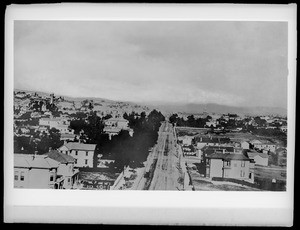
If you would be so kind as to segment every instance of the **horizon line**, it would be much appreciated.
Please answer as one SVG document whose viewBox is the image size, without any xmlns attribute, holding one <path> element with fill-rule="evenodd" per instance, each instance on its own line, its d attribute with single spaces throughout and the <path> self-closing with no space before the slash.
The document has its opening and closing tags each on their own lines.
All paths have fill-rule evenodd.
<svg viewBox="0 0 300 230">
<path fill-rule="evenodd" d="M 173 106 L 194 105 L 214 105 L 230 107 L 239 108 L 271 108 L 282 109 L 287 110 L 287 107 L 271 106 L 261 105 L 251 106 L 243 105 L 245 106 L 233 105 L 222 104 L 215 102 L 198 102 L 200 103 L 194 102 L 180 102 L 160 101 L 156 100 L 152 101 L 137 101 L 121 100 L 111 99 L 103 97 L 95 96 L 74 96 L 63 94 L 58 93 L 56 94 L 60 96 L 72 98 L 77 99 L 83 99 L 92 98 L 105 100 L 109 101 L 120 102 L 133 103 L 140 104 L 144 104 L 147 106 L 168 106 L 173 105 Z M 29 89 L 25 89 L 15 88 L 12 90 L 22 91 L 26 91 L 37 92 L 47 94 L 55 94 L 57 93 L 47 91 L 35 90 Z"/>
</svg>

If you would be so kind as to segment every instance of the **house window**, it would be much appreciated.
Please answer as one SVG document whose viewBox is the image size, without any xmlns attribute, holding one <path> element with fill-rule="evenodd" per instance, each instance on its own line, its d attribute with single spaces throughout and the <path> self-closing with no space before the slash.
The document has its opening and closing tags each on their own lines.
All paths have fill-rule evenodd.
<svg viewBox="0 0 300 230">
<path fill-rule="evenodd" d="M 86 164 L 88 164 L 88 160 L 86 158 L 85 163 Z"/>
<path fill-rule="evenodd" d="M 251 179 L 252 175 L 252 173 L 249 173 L 249 179 Z"/>
<path fill-rule="evenodd" d="M 230 166 L 230 161 L 225 161 L 225 166 Z"/>
<path fill-rule="evenodd" d="M 20 179 L 22 181 L 24 181 L 24 172 L 21 172 Z"/>
<path fill-rule="evenodd" d="M 77 156 L 78 155 L 78 151 L 75 151 L 75 155 Z"/>
<path fill-rule="evenodd" d="M 245 167 L 245 161 L 241 161 L 241 167 Z"/>
<path fill-rule="evenodd" d="M 88 151 L 86 151 L 86 156 L 88 156 Z"/>
<path fill-rule="evenodd" d="M 243 177 L 245 176 L 245 172 L 243 171 L 241 171 L 240 176 Z"/>
<path fill-rule="evenodd" d="M 75 159 L 75 164 L 77 164 L 77 159 Z"/>
<path fill-rule="evenodd" d="M 19 178 L 19 173 L 20 172 L 16 171 L 14 173 L 14 180 L 18 180 Z"/>
<path fill-rule="evenodd" d="M 54 180 L 54 176 L 52 175 L 50 175 L 50 181 L 53 181 Z"/>
</svg>

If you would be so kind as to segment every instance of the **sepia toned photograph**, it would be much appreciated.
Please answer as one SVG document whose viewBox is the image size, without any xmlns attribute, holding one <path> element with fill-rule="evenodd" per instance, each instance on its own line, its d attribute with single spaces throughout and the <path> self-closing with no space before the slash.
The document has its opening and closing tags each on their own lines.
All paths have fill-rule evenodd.
<svg viewBox="0 0 300 230">
<path fill-rule="evenodd" d="M 293 171 L 287 169 L 294 165 L 294 146 L 290 145 L 293 132 L 289 131 L 293 118 L 289 82 L 295 79 L 289 66 L 289 22 L 285 20 L 220 20 L 113 19 L 90 20 L 52 19 L 16 19 L 12 23 L 12 102 L 13 117 L 12 122 L 12 146 L 11 161 L 13 165 L 11 183 L 15 192 L 60 190 L 73 193 L 88 192 L 93 196 L 105 192 L 112 193 L 117 191 L 120 197 L 127 191 L 177 192 L 183 195 L 209 192 L 214 196 L 221 192 L 228 194 L 232 192 L 258 194 L 271 192 L 276 195 L 288 191 L 288 183 L 292 183 Z"/>
</svg>

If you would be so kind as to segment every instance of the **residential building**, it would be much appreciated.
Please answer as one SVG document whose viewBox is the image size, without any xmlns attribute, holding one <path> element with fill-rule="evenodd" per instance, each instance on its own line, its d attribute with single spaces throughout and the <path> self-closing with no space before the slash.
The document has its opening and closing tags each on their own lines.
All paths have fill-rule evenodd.
<svg viewBox="0 0 300 230">
<path fill-rule="evenodd" d="M 250 147 L 250 146 L 249 142 L 245 141 L 244 141 L 242 142 L 241 143 L 241 147 L 244 149 L 249 149 Z"/>
<path fill-rule="evenodd" d="M 63 183 L 62 185 L 64 189 L 70 189 L 76 187 L 78 183 L 79 170 L 75 167 L 75 158 L 69 155 L 64 154 L 56 150 L 53 150 L 45 154 L 46 155 L 50 158 L 58 162 L 59 162 L 58 168 L 57 171 L 57 180 L 61 180 Z"/>
<path fill-rule="evenodd" d="M 220 123 L 216 120 L 213 120 L 206 122 L 206 127 L 215 127 Z"/>
<path fill-rule="evenodd" d="M 79 140 L 79 135 L 66 133 L 61 133 L 61 135 L 60 140 L 67 141 L 74 141 L 75 138 L 78 138 Z"/>
<path fill-rule="evenodd" d="M 57 126 L 56 125 L 56 129 L 57 129 L 59 130 L 61 134 L 74 134 L 74 130 L 70 128 L 69 129 L 69 125 L 61 124 Z"/>
<path fill-rule="evenodd" d="M 267 153 L 263 153 L 255 151 L 250 151 L 248 152 L 247 153 L 247 154 L 249 158 L 254 160 L 255 164 L 255 165 L 268 166 L 268 161 L 269 157 Z"/>
<path fill-rule="evenodd" d="M 120 129 L 127 129 L 128 127 L 128 125 L 129 121 L 125 119 L 120 117 L 118 118 L 117 118 L 111 117 L 113 118 L 108 118 L 110 119 L 105 120 L 105 126 L 112 127 L 116 127 Z"/>
<path fill-rule="evenodd" d="M 207 155 L 206 164 L 206 177 L 211 178 L 215 177 L 226 178 L 230 178 L 248 181 L 253 183 L 254 181 L 254 176 L 251 164 L 250 159 L 242 154 L 220 153 L 215 153 L 208 156 Z"/>
<path fill-rule="evenodd" d="M 197 137 L 196 140 L 197 144 L 200 143 L 204 143 L 208 146 L 220 146 L 225 144 L 229 144 L 231 142 L 230 139 L 231 138 L 221 137 L 217 137 L 209 136 L 211 137 L 205 136 L 199 136 L 201 137 Z"/>
<path fill-rule="evenodd" d="M 287 149 L 283 147 L 281 147 L 277 149 L 276 152 L 278 159 L 278 165 L 281 166 L 286 166 L 287 164 Z"/>
<path fill-rule="evenodd" d="M 87 144 L 75 142 L 68 142 L 61 146 L 58 150 L 62 153 L 69 155 L 75 158 L 75 167 L 93 167 L 94 156 L 96 147 L 96 144 Z"/>
<path fill-rule="evenodd" d="M 194 137 L 193 136 L 189 136 L 185 135 L 186 136 L 178 136 L 178 140 L 183 143 L 182 144 L 182 145 L 187 146 L 188 146 L 192 145 L 192 141 Z"/>
<path fill-rule="evenodd" d="M 271 151 L 271 152 L 275 152 L 275 151 L 277 147 L 277 145 L 266 141 L 263 142 L 258 140 L 252 140 L 254 141 L 250 141 L 250 145 L 251 143 L 253 147 L 253 149 L 262 150 L 260 151 L 264 150 Z"/>
<path fill-rule="evenodd" d="M 286 132 L 287 132 L 287 126 L 282 126 L 280 127 L 281 131 Z"/>
<path fill-rule="evenodd" d="M 58 162 L 44 155 L 24 154 L 20 154 L 14 153 L 14 188 L 32 188 L 47 189 L 62 188 L 62 183 L 59 181 L 57 181 L 57 171 L 59 164 Z"/>
<path fill-rule="evenodd" d="M 48 126 L 50 129 L 53 128 L 59 129 L 59 126 L 65 125 L 68 126 L 70 125 L 70 120 L 69 122 L 66 118 L 56 117 L 51 117 L 49 118 L 43 118 L 39 119 L 39 125 L 42 126 Z"/>
<path fill-rule="evenodd" d="M 113 138 L 112 137 L 112 136 L 117 135 L 122 131 L 120 130 L 126 130 L 128 131 L 130 136 L 133 136 L 133 129 L 129 128 L 128 125 L 129 121 L 123 118 L 119 117 L 112 117 L 114 118 L 110 118 L 105 121 L 105 126 L 103 130 L 105 133 L 109 134 L 109 139 Z"/>
</svg>

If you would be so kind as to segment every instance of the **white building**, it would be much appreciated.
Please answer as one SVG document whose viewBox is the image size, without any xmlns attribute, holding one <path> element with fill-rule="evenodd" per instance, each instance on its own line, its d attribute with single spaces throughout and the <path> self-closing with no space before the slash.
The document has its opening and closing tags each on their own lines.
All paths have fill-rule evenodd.
<svg viewBox="0 0 300 230">
<path fill-rule="evenodd" d="M 48 126 L 50 129 L 53 128 L 59 129 L 59 126 L 64 126 L 62 125 L 69 126 L 70 124 L 70 120 L 69 122 L 66 118 L 62 118 L 58 117 L 54 118 L 53 117 L 51 118 L 43 118 L 39 119 L 39 125 L 42 126 Z"/>
<path fill-rule="evenodd" d="M 96 147 L 96 144 L 87 144 L 75 142 L 69 142 L 67 143 L 66 143 L 58 149 L 60 152 L 71 156 L 74 158 L 75 158 L 75 166 L 78 167 L 93 167 L 94 155 Z"/>
<path fill-rule="evenodd" d="M 115 118 L 110 118 L 106 120 L 105 121 L 105 126 L 103 130 L 105 133 L 109 134 L 109 139 L 113 138 L 112 137 L 112 136 L 117 135 L 122 131 L 120 130 L 126 130 L 128 131 L 130 136 L 133 136 L 133 129 L 129 128 L 128 124 L 129 122 L 129 121 L 123 118 L 119 117 Z"/>
<path fill-rule="evenodd" d="M 219 153 L 215 153 L 207 157 L 206 162 L 206 177 L 211 178 L 215 177 L 224 178 L 231 178 L 235 179 L 244 180 L 253 183 L 254 181 L 254 174 L 252 169 L 253 167 L 250 159 L 247 157 L 241 154 L 229 154 Z"/>
<path fill-rule="evenodd" d="M 125 119 L 120 117 L 121 118 L 110 118 L 106 120 L 105 121 L 105 126 L 110 127 L 116 127 L 120 129 L 127 129 L 128 127 L 128 125 L 129 121 Z"/>
<path fill-rule="evenodd" d="M 255 151 L 252 151 L 247 153 L 249 158 L 254 160 L 255 161 L 255 165 L 268 166 L 268 154 L 264 153 L 260 153 Z"/>
<path fill-rule="evenodd" d="M 59 164 L 58 162 L 44 155 L 17 154 L 14 154 L 14 188 L 31 188 L 48 189 L 61 188 L 62 186 L 61 182 L 57 180 L 57 171 Z"/>
<path fill-rule="evenodd" d="M 75 187 L 78 183 L 79 170 L 75 167 L 75 158 L 69 155 L 64 154 L 56 150 L 53 150 L 45 154 L 46 155 L 50 158 L 58 162 L 57 177 L 57 179 L 63 181 L 62 185 L 64 189 L 70 189 Z"/>
<path fill-rule="evenodd" d="M 186 136 L 178 136 L 178 140 L 182 142 L 182 144 L 187 146 L 192 145 L 192 141 L 194 137 L 193 136 L 189 136 L 185 135 Z"/>
<path fill-rule="evenodd" d="M 241 148 L 245 149 L 249 149 L 250 147 L 250 146 L 249 142 L 245 141 L 244 141 L 242 142 L 241 143 Z"/>
<path fill-rule="evenodd" d="M 287 126 L 282 126 L 280 127 L 281 131 L 286 132 L 287 132 Z"/>
<path fill-rule="evenodd" d="M 55 128 L 59 130 L 61 134 L 74 134 L 74 130 L 68 127 L 70 126 L 68 125 L 61 124 L 59 125 Z"/>
<path fill-rule="evenodd" d="M 254 149 L 263 150 L 272 151 L 270 152 L 275 152 L 275 151 L 277 147 L 277 146 L 278 145 L 267 142 L 262 142 L 258 140 L 254 140 L 250 142 L 253 146 Z"/>
</svg>

